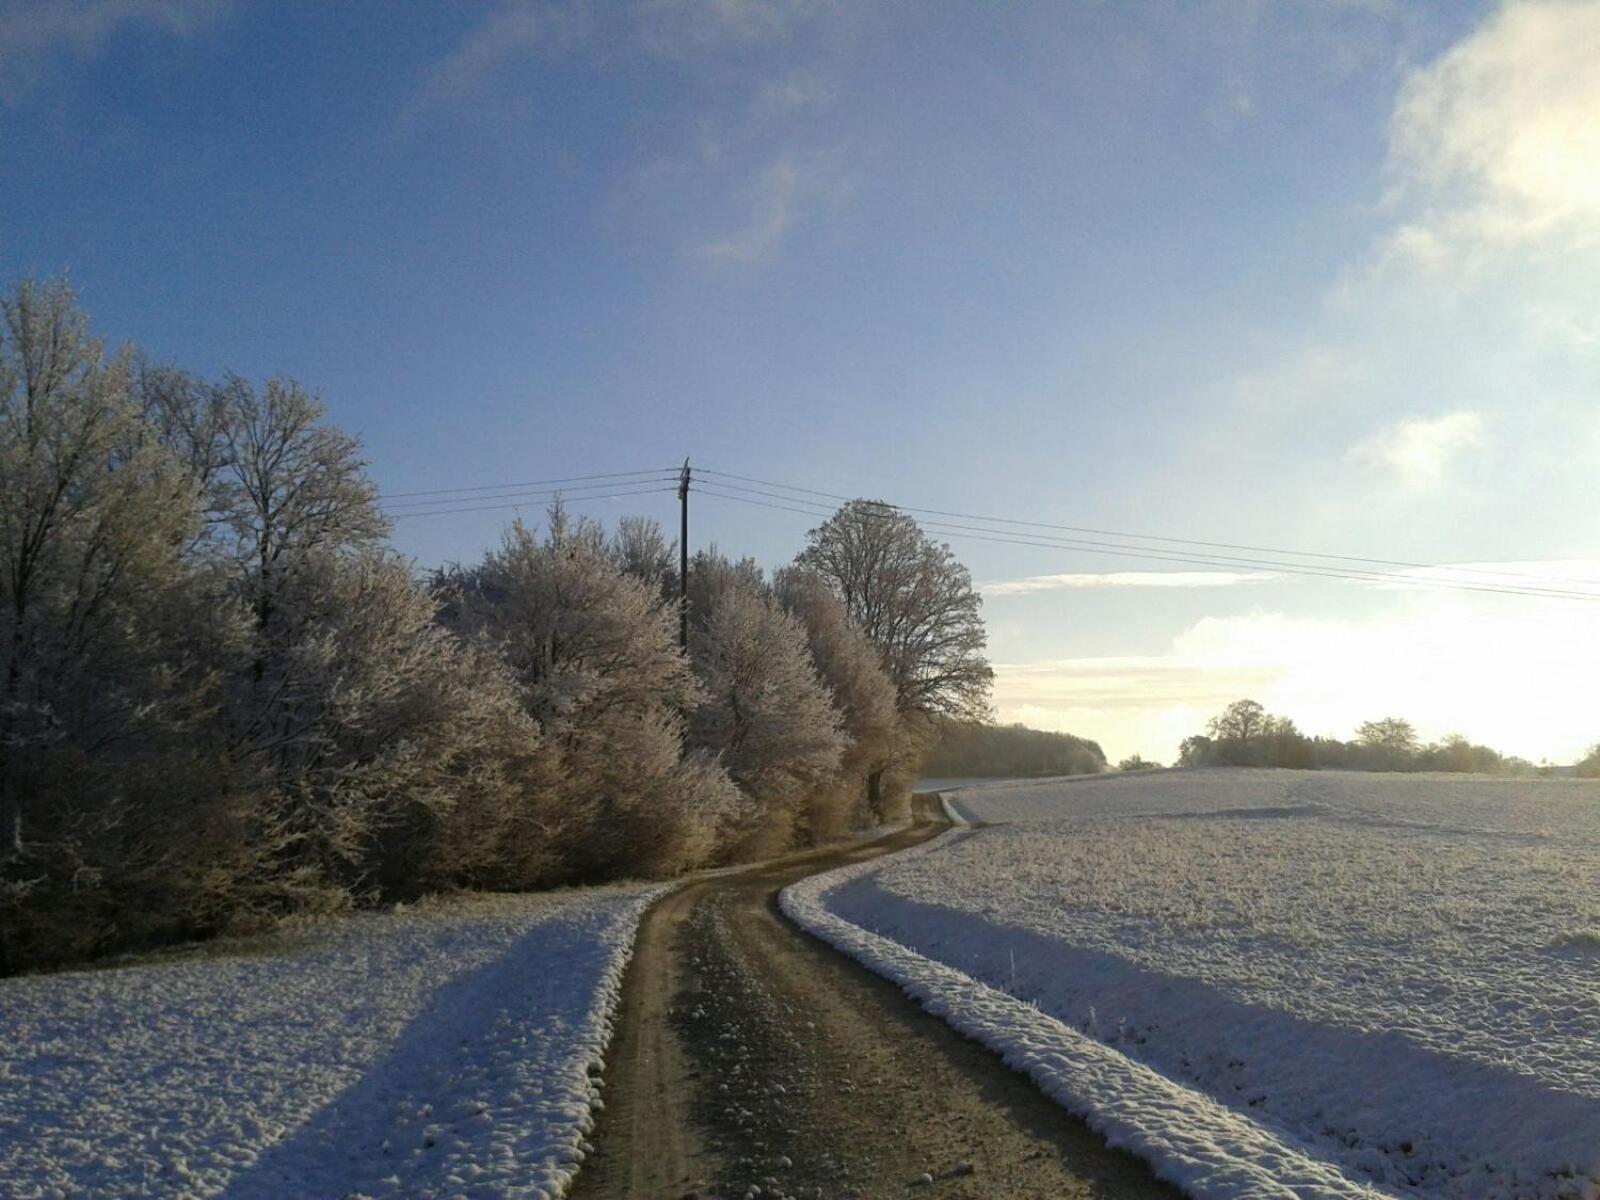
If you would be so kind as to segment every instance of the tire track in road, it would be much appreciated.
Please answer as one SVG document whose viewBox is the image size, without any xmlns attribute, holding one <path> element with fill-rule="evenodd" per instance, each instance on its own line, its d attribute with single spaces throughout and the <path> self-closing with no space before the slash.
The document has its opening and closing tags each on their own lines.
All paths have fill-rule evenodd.
<svg viewBox="0 0 1600 1200">
<path fill-rule="evenodd" d="M 786 922 L 776 910 L 777 891 L 800 877 L 919 844 L 948 828 L 933 799 L 919 797 L 917 824 L 869 843 L 814 851 L 732 873 L 695 880 L 659 902 L 643 921 L 626 978 L 602 1093 L 605 1104 L 591 1137 L 594 1147 L 570 1194 L 576 1200 L 695 1200 L 790 1197 L 1093 1198 L 1177 1198 L 1141 1161 L 1116 1151 L 980 1044 L 965 1039 L 877 976 Z"/>
</svg>

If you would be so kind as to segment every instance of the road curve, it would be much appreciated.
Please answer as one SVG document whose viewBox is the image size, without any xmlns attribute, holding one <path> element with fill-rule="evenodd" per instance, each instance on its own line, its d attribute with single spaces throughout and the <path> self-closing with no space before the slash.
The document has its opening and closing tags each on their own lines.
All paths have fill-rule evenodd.
<svg viewBox="0 0 1600 1200">
<path fill-rule="evenodd" d="M 879 977 L 792 926 L 776 910 L 776 894 L 790 882 L 817 872 L 924 842 L 947 827 L 933 802 L 919 796 L 919 823 L 870 843 L 818 850 L 688 884 L 660 901 L 644 919 L 622 989 L 618 1030 L 607 1064 L 593 1147 L 570 1195 L 577 1200 L 741 1200 L 745 1197 L 1019 1198 L 1178 1199 L 1141 1161 L 1115 1151 L 980 1044 L 964 1039 Z"/>
</svg>

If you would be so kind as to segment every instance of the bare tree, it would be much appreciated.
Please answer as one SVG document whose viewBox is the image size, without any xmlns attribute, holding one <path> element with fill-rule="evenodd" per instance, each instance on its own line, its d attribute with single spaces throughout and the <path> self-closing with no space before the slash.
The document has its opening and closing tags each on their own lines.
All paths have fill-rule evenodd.
<svg viewBox="0 0 1600 1200">
<path fill-rule="evenodd" d="M 365 478 L 359 440 L 324 422 L 324 405 L 293 380 L 272 379 L 259 391 L 242 378 L 231 377 L 219 388 L 220 435 L 225 451 L 213 480 L 212 503 L 232 538 L 228 550 L 236 564 L 260 633 L 270 643 L 278 634 L 274 624 L 282 599 L 313 555 L 373 549 L 385 540 L 390 526 L 378 508 L 376 486 Z M 258 660 L 255 671 L 260 678 L 264 665 Z"/>
<path fill-rule="evenodd" d="M 843 602 L 852 623 L 872 641 L 882 656 L 902 713 L 986 719 L 993 674 L 984 656 L 986 635 L 981 616 L 981 598 L 973 589 L 969 573 L 947 546 L 931 541 L 909 515 L 876 501 L 854 500 L 808 534 L 808 545 L 795 562 L 821 577 Z"/>
</svg>

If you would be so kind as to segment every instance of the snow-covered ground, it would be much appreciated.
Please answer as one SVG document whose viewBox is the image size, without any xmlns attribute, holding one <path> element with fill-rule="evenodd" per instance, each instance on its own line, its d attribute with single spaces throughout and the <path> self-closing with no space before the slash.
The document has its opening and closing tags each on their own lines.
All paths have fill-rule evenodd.
<svg viewBox="0 0 1600 1200">
<path fill-rule="evenodd" d="M 1210 1161 L 1263 1162 L 1257 1137 L 1390 1194 L 1458 1200 L 1600 1196 L 1600 786 L 1583 782 L 1250 771 L 1200 771 L 1005 785 L 954 793 L 948 800 L 959 816 L 987 827 L 948 834 L 930 849 L 808 882 L 787 901 L 821 932 L 967 1021 L 979 1009 L 1010 1013 L 983 1037 L 1013 1054 L 1052 1091 L 1200 1196 L 1286 1195 Z M 1313 1180 L 1283 1157 L 1274 1171 L 1306 1197 L 1345 1195 L 1343 1183 Z M 1204 1154 L 1175 1140 L 1174 1129 L 1204 1143 Z M 1135 1066 L 1178 1091 L 1163 1094 Z M 949 997 L 978 986 L 987 999 Z"/>
<path fill-rule="evenodd" d="M 10 1198 L 70 1196 L 408 1196 L 549 1197 L 559 1195 L 580 1161 L 612 1010 L 640 915 L 661 889 L 634 887 L 517 897 L 482 897 L 351 919 L 304 937 L 265 942 L 248 953 L 218 953 L 122 968 L 0 981 L 0 1194 Z"/>
</svg>

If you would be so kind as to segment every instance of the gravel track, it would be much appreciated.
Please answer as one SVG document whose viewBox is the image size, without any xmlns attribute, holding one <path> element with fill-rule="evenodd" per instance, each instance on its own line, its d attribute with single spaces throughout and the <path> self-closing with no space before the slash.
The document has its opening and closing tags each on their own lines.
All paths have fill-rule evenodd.
<svg viewBox="0 0 1600 1200">
<path fill-rule="evenodd" d="M 947 828 L 936 804 L 919 798 L 919 823 L 873 842 L 814 852 L 691 883 L 660 901 L 645 918 L 624 983 L 618 1033 L 608 1061 L 593 1149 L 570 1194 L 578 1200 L 627 1200 L 856 1197 L 1173 1199 L 1178 1195 L 1136 1159 L 1109 1149 L 1098 1137 L 980 1045 L 961 1037 L 883 980 L 787 923 L 776 910 L 777 891 L 805 875 L 916 845 Z"/>
</svg>

